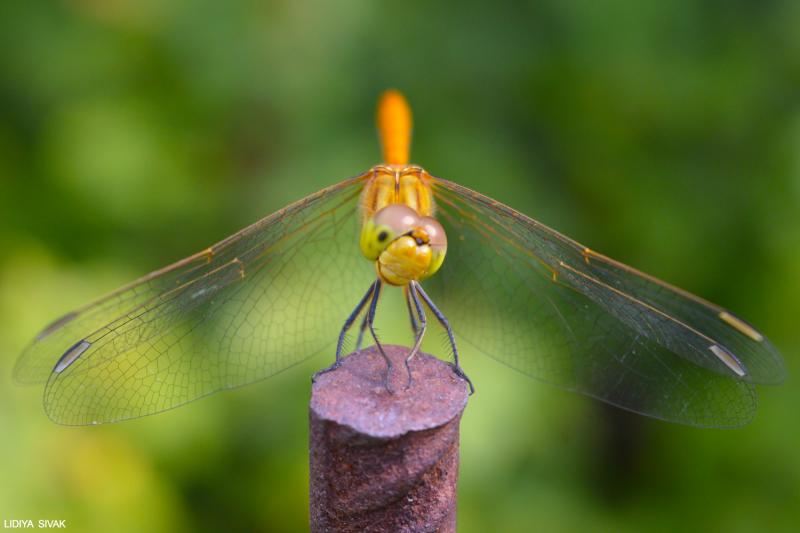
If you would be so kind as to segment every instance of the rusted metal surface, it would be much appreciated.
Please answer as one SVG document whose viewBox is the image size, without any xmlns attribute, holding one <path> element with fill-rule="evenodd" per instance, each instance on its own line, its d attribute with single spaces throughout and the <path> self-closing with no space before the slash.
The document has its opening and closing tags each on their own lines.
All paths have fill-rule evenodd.
<svg viewBox="0 0 800 533">
<path fill-rule="evenodd" d="M 310 504 L 311 530 L 317 532 L 400 532 L 455 531 L 459 446 L 459 422 L 468 397 L 467 383 L 455 375 L 448 364 L 421 352 L 411 361 L 412 383 L 408 389 L 404 360 L 409 348 L 385 344 L 384 348 L 394 365 L 390 378 L 390 393 L 383 384 L 387 364 L 374 347 L 349 355 L 337 370 L 321 375 L 313 386 L 310 407 Z"/>
</svg>

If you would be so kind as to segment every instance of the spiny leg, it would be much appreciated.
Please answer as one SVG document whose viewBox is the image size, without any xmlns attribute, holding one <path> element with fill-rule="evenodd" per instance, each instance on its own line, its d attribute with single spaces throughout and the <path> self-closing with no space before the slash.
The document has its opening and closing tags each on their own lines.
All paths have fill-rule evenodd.
<svg viewBox="0 0 800 533">
<path fill-rule="evenodd" d="M 330 366 L 315 373 L 312 377 L 312 384 L 322 374 L 335 370 L 341 364 L 342 358 L 342 351 L 346 334 L 353 324 L 364 308 L 367 302 L 376 290 L 379 281 L 377 279 L 376 282 L 372 283 L 365 294 L 348 317 L 345 322 L 339 336 L 337 343 L 336 355 L 335 362 Z"/>
<path fill-rule="evenodd" d="M 467 381 L 470 389 L 470 394 L 474 394 L 475 390 L 471 381 L 461 368 L 459 362 L 459 357 L 453 333 L 448 321 L 444 314 L 438 309 L 431 299 L 418 283 L 415 288 L 418 293 L 422 298 L 434 314 L 441 325 L 445 328 L 452 348 L 454 360 L 453 366 L 455 373 Z"/>
<path fill-rule="evenodd" d="M 337 344 L 336 358 L 337 362 L 341 360 L 345 337 L 347 333 L 370 299 L 378 289 L 379 280 L 376 280 L 368 289 L 351 314 L 347 319 L 340 333 Z M 365 320 L 367 318 L 365 314 Z"/>
<path fill-rule="evenodd" d="M 359 327 L 359 331 L 356 344 L 356 352 L 360 352 L 363 341 L 364 334 L 367 328 L 367 323 L 368 313 L 365 313 L 363 318 Z"/>
<path fill-rule="evenodd" d="M 412 305 L 411 297 L 409 293 L 410 289 L 410 284 L 403 287 L 403 290 L 406 303 L 411 326 L 414 335 L 415 341 L 419 334 L 417 323 Z M 417 312 L 420 311 L 418 307 Z M 419 316 L 419 313 L 416 315 Z"/>
<path fill-rule="evenodd" d="M 387 370 L 384 382 L 385 387 L 390 393 L 393 392 L 390 387 L 390 377 L 393 365 L 390 359 L 385 352 L 378 338 L 374 328 L 374 321 L 382 283 L 379 278 L 375 283 L 372 298 L 367 316 L 367 324 L 376 346 L 387 364 Z"/>
<path fill-rule="evenodd" d="M 418 285 L 416 281 L 411 281 L 406 292 L 406 300 L 408 305 L 409 313 L 412 322 L 412 326 L 415 330 L 415 344 L 405 360 L 405 364 L 408 376 L 407 388 L 410 388 L 412 381 L 410 366 L 411 359 L 418 353 L 425 333 L 427 328 L 427 319 L 423 308 L 419 300 L 417 293 L 417 289 Z M 412 302 L 419 318 L 419 329 L 414 322 L 414 315 L 412 309 Z"/>
</svg>

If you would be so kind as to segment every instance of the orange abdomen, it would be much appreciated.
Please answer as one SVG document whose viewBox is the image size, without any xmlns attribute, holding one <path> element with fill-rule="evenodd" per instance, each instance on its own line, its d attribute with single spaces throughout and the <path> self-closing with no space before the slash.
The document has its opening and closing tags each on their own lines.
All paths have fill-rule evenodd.
<svg viewBox="0 0 800 533">
<path fill-rule="evenodd" d="M 395 90 L 389 90 L 384 92 L 379 101 L 377 116 L 377 124 L 383 147 L 384 162 L 388 165 L 396 165 L 400 166 L 408 165 L 409 159 L 412 125 L 412 118 L 409 105 L 401 93 Z"/>
</svg>

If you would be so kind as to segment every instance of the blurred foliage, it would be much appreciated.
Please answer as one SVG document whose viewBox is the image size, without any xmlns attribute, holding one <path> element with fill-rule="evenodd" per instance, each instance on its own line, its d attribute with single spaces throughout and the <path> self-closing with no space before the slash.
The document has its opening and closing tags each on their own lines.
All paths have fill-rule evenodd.
<svg viewBox="0 0 800 533">
<path fill-rule="evenodd" d="M 310 373 L 328 362 L 319 358 L 260 384 L 216 396 L 171 412 L 123 424 L 81 429 L 55 427 L 41 413 L 40 390 L 11 386 L 9 370 L 25 343 L 50 319 L 140 274 L 194 252 L 289 202 L 369 167 L 379 159 L 371 115 L 377 94 L 390 85 L 405 90 L 416 112 L 415 160 L 434 173 L 480 190 L 600 250 L 732 308 L 762 328 L 785 355 L 791 378 L 782 388 L 764 389 L 756 422 L 736 431 L 696 430 L 638 418 L 526 379 L 465 347 L 464 366 L 479 386 L 463 421 L 459 522 L 461 531 L 687 531 L 792 531 L 800 522 L 800 430 L 797 419 L 800 278 L 800 4 L 788 0 L 767 2 L 575 0 L 522 3 L 320 2 L 66 0 L 0 3 L 0 332 L 3 376 L 0 392 L 0 518 L 66 518 L 73 531 L 301 531 L 307 528 L 306 412 Z"/>
</svg>

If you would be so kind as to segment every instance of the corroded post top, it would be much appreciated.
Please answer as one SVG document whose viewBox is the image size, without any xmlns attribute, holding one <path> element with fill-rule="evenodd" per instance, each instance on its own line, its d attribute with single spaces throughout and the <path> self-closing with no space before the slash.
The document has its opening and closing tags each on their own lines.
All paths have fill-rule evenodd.
<svg viewBox="0 0 800 533">
<path fill-rule="evenodd" d="M 466 405 L 469 391 L 465 381 L 457 376 L 448 364 L 430 355 L 420 353 L 410 362 L 412 381 L 408 388 L 408 379 L 404 361 L 409 349 L 401 346 L 384 345 L 384 350 L 394 364 L 389 379 L 391 392 L 385 388 L 386 363 L 374 347 L 347 356 L 337 370 L 320 375 L 312 388 L 311 409 L 319 418 L 349 427 L 361 434 L 379 438 L 394 438 L 410 432 L 434 428 L 443 425 L 461 413 Z"/>
</svg>

